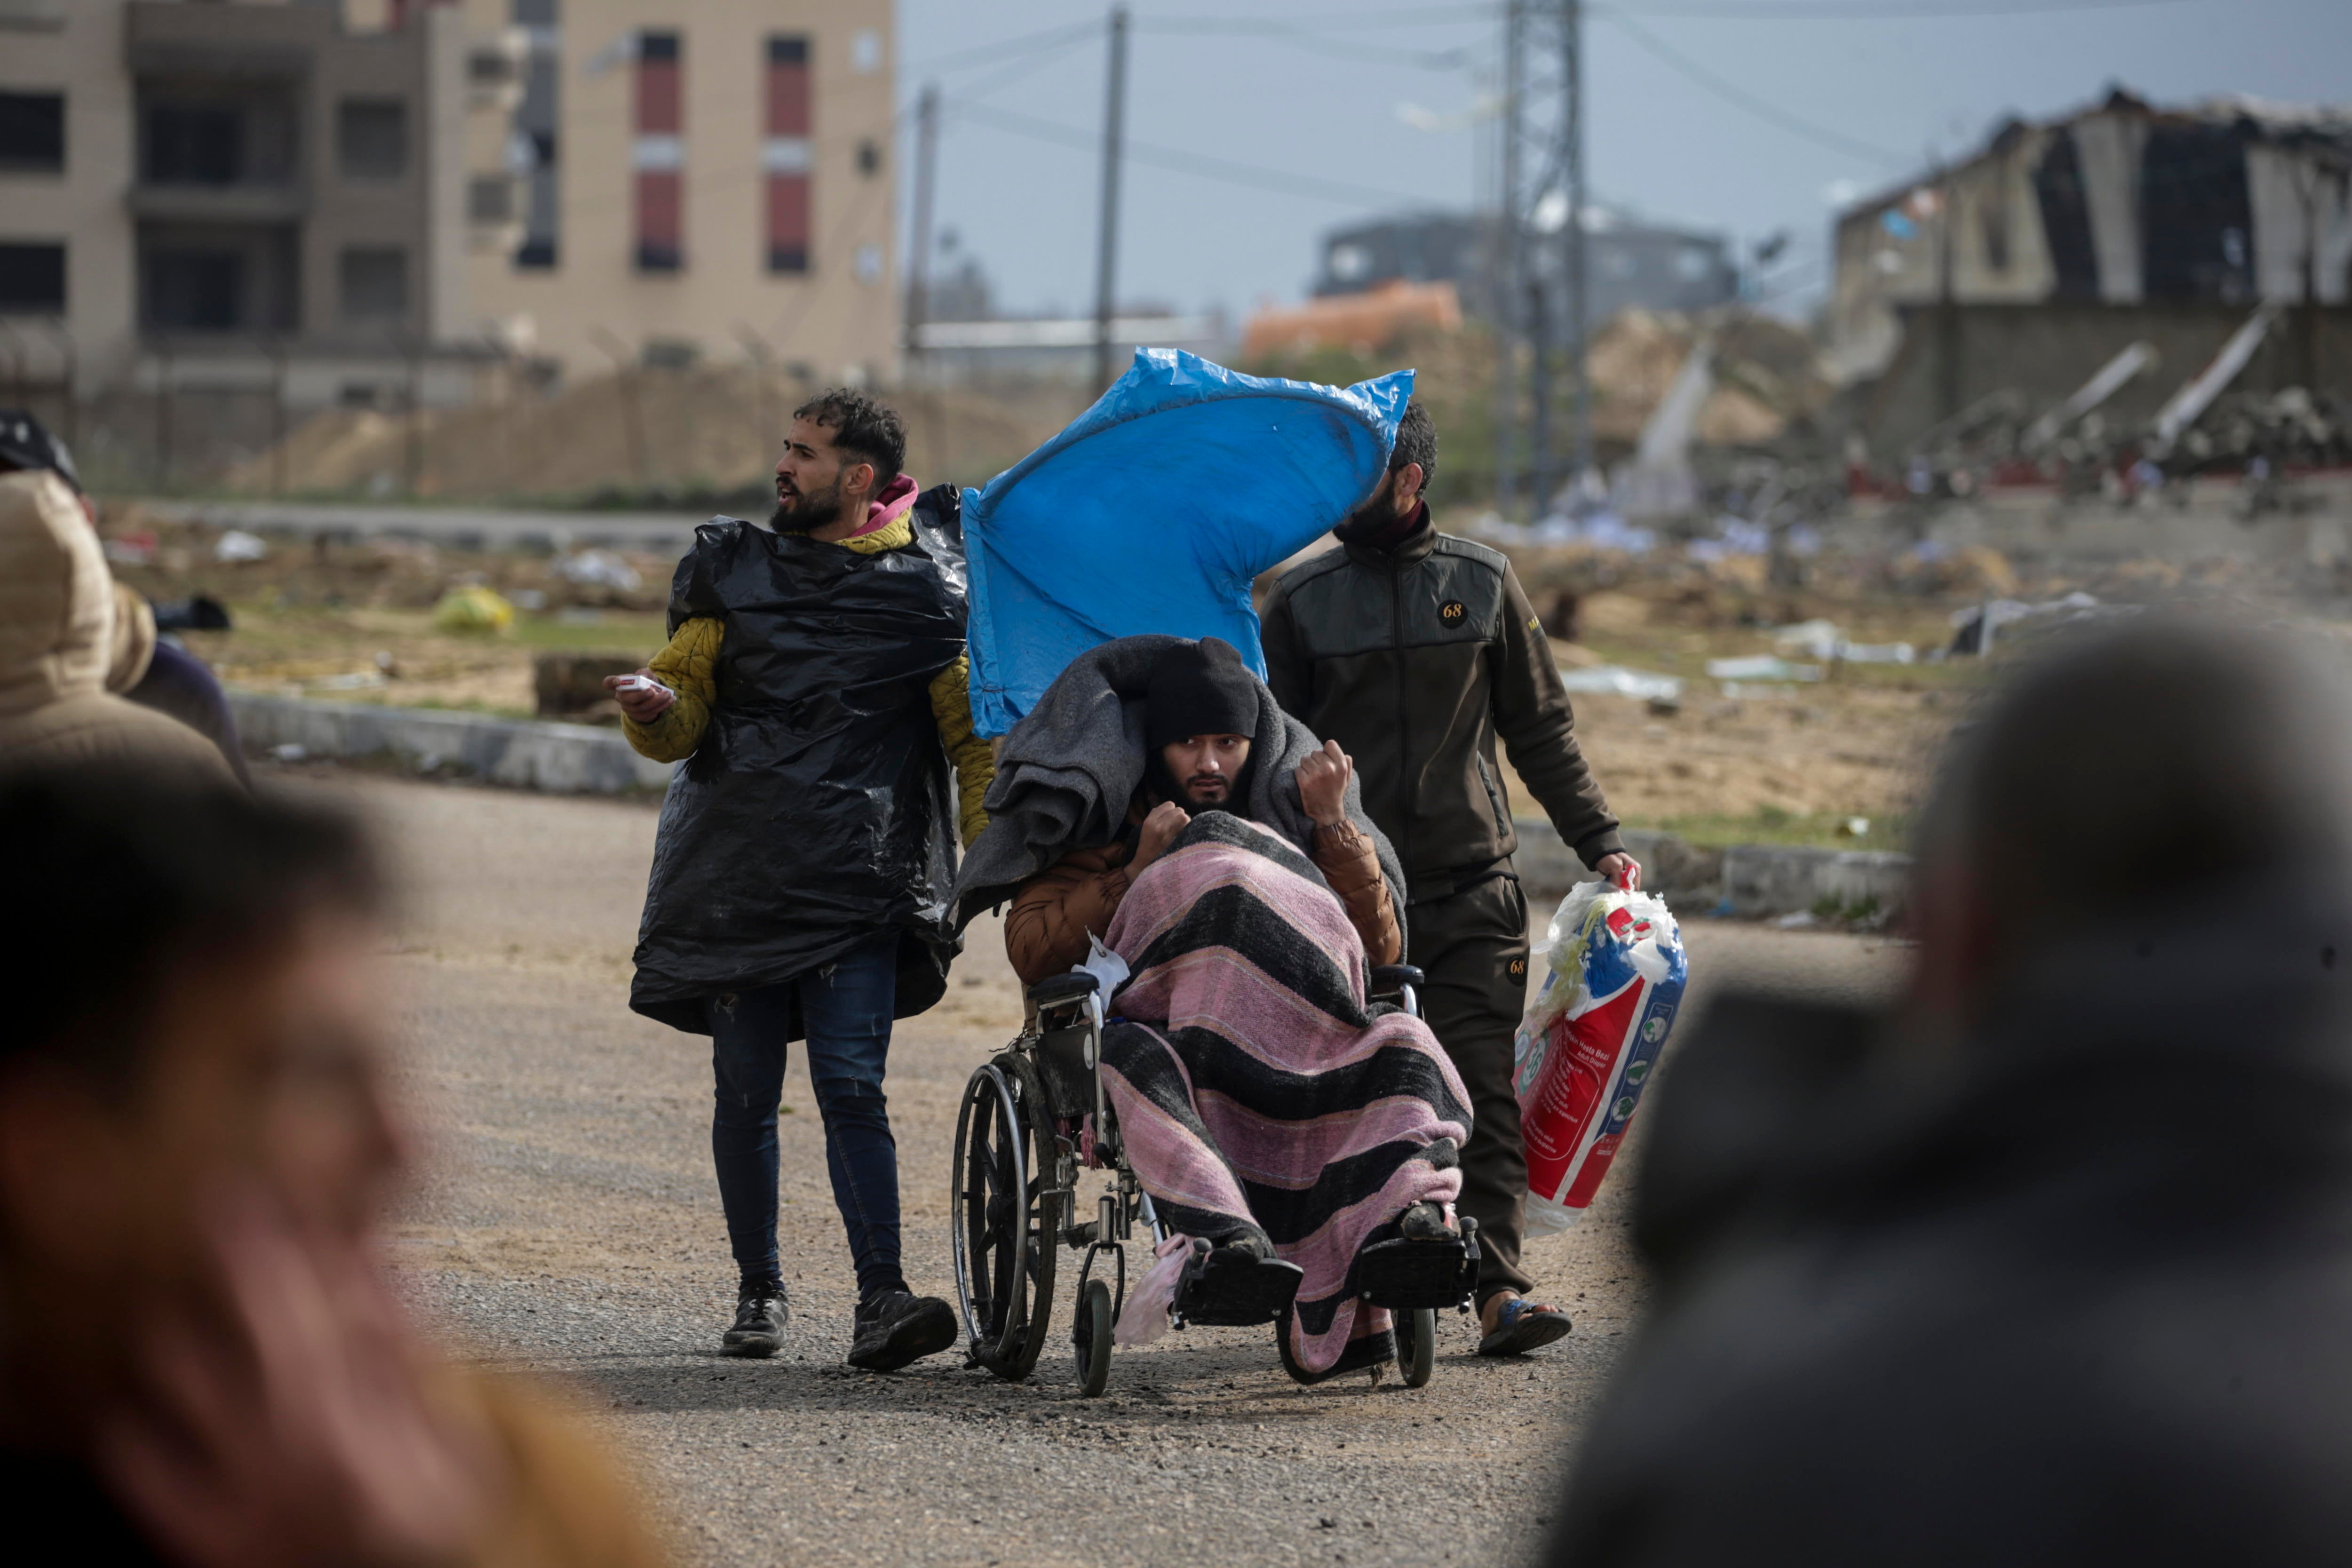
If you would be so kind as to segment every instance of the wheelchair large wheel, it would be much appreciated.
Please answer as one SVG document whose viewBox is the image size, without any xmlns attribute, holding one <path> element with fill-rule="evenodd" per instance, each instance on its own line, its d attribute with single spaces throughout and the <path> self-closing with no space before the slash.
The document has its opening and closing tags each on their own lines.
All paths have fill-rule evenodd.
<svg viewBox="0 0 2352 1568">
<path fill-rule="evenodd" d="M 1043 1099 L 1026 1065 L 1008 1053 L 976 1070 L 964 1091 L 958 1121 L 951 1188 L 952 1245 L 959 1289 L 971 1362 L 1011 1382 L 1028 1376 L 1041 1351 L 1050 1314 L 1059 1227 L 1059 1195 L 1045 1178 L 1032 1114 L 1042 1110 Z"/>
<path fill-rule="evenodd" d="M 1392 1314 L 1398 1350 L 1398 1362 L 1402 1382 L 1407 1388 L 1423 1387 L 1433 1376 L 1437 1312 L 1433 1309 L 1401 1310 Z"/>
<path fill-rule="evenodd" d="M 1113 1344 L 1113 1322 L 1109 1285 L 1098 1279 L 1089 1279 L 1084 1286 L 1076 1304 L 1073 1332 L 1083 1397 L 1100 1396 L 1107 1385 Z"/>
</svg>

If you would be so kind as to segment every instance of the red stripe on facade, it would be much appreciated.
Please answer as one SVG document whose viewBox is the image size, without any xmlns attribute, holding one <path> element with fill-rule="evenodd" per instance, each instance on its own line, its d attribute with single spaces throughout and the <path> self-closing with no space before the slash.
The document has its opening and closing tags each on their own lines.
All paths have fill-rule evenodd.
<svg viewBox="0 0 2352 1568">
<path fill-rule="evenodd" d="M 768 237 L 772 252 L 793 252 L 805 258 L 811 236 L 810 180 L 805 174 L 771 174 L 768 179 Z"/>
<path fill-rule="evenodd" d="M 640 59 L 635 71 L 635 130 L 641 134 L 676 134 L 682 132 L 681 71 L 677 61 Z"/>
<path fill-rule="evenodd" d="M 806 136 L 811 128 L 811 100 L 808 67 L 803 63 L 770 63 L 767 68 L 767 133 L 771 136 Z"/>
</svg>

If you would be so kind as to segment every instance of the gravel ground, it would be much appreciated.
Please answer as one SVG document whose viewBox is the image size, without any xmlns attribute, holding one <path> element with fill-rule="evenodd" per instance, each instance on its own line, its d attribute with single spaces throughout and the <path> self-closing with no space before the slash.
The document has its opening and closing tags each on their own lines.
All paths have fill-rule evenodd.
<svg viewBox="0 0 2352 1568">
<path fill-rule="evenodd" d="M 1570 1338 L 1522 1362 L 1478 1361 L 1468 1320 L 1443 1318 L 1437 1374 L 1423 1391 L 1354 1379 L 1302 1390 L 1282 1373 L 1267 1331 L 1190 1330 L 1116 1357 L 1107 1397 L 1078 1399 L 1066 1331 L 1071 1297 L 1066 1271 L 1046 1353 L 1028 1384 L 1007 1386 L 945 1354 L 888 1377 L 845 1367 L 854 1286 L 825 1173 L 822 1135 L 800 1062 L 787 1079 L 782 1238 L 793 1316 L 786 1352 L 768 1363 L 725 1360 L 714 1349 L 731 1309 L 732 1276 L 708 1157 L 704 1046 L 626 1012 L 627 963 L 656 820 L 644 806 L 414 784 L 319 771 L 310 782 L 355 799 L 381 823 L 412 889 L 394 948 L 414 1093 L 425 1133 L 422 1176 L 396 1237 L 414 1296 L 476 1355 L 570 1384 L 643 1469 L 688 1562 L 719 1563 L 1497 1563 L 1523 1560 L 1547 1524 L 1565 1453 L 1639 1309 L 1643 1285 L 1624 1241 L 1626 1184 L 1620 1179 L 1577 1230 L 1530 1247 L 1531 1268 L 1577 1319 Z M 945 1003 L 897 1036 L 889 1080 L 906 1181 L 908 1272 L 919 1289 L 950 1292 L 945 1169 L 957 1093 L 969 1071 L 1018 1027 L 1018 996 L 993 923 L 975 928 Z M 1694 1005 L 1734 973 L 1787 986 L 1866 994 L 1892 983 L 1901 960 L 1889 943 L 1693 921 Z"/>
</svg>

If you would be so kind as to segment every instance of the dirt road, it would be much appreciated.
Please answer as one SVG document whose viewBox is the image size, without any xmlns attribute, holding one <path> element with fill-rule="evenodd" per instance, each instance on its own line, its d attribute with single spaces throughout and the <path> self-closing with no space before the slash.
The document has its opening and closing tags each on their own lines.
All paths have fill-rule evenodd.
<svg viewBox="0 0 2352 1568">
<path fill-rule="evenodd" d="M 569 1382 L 640 1465 L 689 1563 L 1509 1563 L 1542 1538 L 1565 1451 L 1636 1312 L 1642 1284 L 1624 1245 L 1622 1183 L 1578 1230 L 1532 1247 L 1533 1268 L 1578 1321 L 1568 1341 L 1525 1362 L 1476 1361 L 1466 1321 L 1444 1319 L 1437 1375 L 1424 1391 L 1353 1380 L 1301 1390 L 1281 1373 L 1266 1331 L 1191 1330 L 1115 1359 L 1107 1398 L 1075 1397 L 1064 1288 L 1049 1347 L 1031 1384 L 1010 1387 L 945 1355 L 885 1378 L 844 1367 L 854 1286 L 825 1176 L 822 1136 L 799 1061 L 788 1080 L 782 1238 L 793 1316 L 788 1350 L 774 1362 L 746 1364 L 714 1354 L 733 1285 L 708 1154 L 709 1071 L 703 1044 L 626 1012 L 627 961 L 656 819 L 646 807 L 320 774 L 309 782 L 354 798 L 379 820 L 411 880 L 395 958 L 415 1093 L 428 1133 L 424 1175 L 397 1234 L 415 1296 L 482 1356 Z M 1017 1026 L 1017 997 L 994 925 L 975 929 L 945 1004 L 898 1035 L 889 1079 L 906 1192 L 908 1271 L 919 1289 L 950 1292 L 945 1199 L 951 1110 L 963 1078 Z M 1868 993 L 1891 983 L 1899 954 L 1853 940 L 1699 922 L 1689 928 L 1696 1004 L 1736 972 L 1815 989 Z"/>
</svg>

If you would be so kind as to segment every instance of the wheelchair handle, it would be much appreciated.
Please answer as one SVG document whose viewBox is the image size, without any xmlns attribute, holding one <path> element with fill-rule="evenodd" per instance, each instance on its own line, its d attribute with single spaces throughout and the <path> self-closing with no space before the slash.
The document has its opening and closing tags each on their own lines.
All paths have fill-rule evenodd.
<svg viewBox="0 0 2352 1568">
<path fill-rule="evenodd" d="M 1408 986 L 1418 989 L 1425 985 L 1425 975 L 1419 967 L 1401 963 L 1373 967 L 1370 976 L 1370 993 L 1376 994 L 1393 994 Z"/>
</svg>

